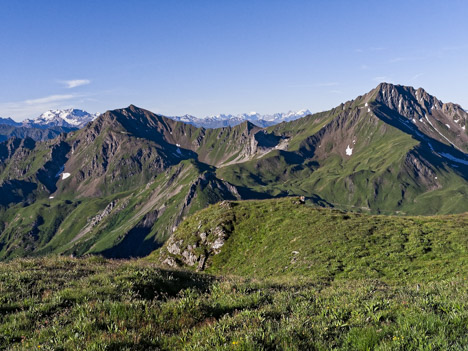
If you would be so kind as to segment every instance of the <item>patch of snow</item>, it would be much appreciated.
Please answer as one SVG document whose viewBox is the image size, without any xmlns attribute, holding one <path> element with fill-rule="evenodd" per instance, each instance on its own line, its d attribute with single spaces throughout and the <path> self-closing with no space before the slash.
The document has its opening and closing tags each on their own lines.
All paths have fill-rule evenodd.
<svg viewBox="0 0 468 351">
<path fill-rule="evenodd" d="M 450 154 L 446 153 L 440 153 L 440 155 L 450 160 L 461 164 L 468 165 L 468 161 L 466 160 L 460 159 Z"/>
<path fill-rule="evenodd" d="M 58 172 L 55 176 L 55 177 L 59 177 L 62 173 L 64 170 L 64 166 L 65 168 L 64 164 L 63 167 L 62 165 Z"/>
<path fill-rule="evenodd" d="M 449 145 L 453 145 L 453 143 L 446 137 L 436 129 L 432 123 L 430 121 L 427 116 L 427 114 L 425 114 L 425 118 L 427 121 L 436 132 L 446 140 L 451 144 Z M 458 150 L 458 147 L 457 148 Z"/>
<path fill-rule="evenodd" d="M 50 196 L 49 199 L 54 199 L 54 196 Z"/>
<path fill-rule="evenodd" d="M 75 128 L 79 128 L 96 119 L 100 115 L 99 113 L 91 114 L 85 111 L 77 109 L 67 109 L 65 110 L 50 110 L 42 114 L 38 117 L 33 119 L 28 119 L 23 122 L 23 124 L 31 126 L 37 125 L 46 127 L 57 126 L 71 127 Z"/>
<path fill-rule="evenodd" d="M 348 145 L 346 149 L 346 155 L 351 156 L 353 151 L 353 149 Z"/>
<path fill-rule="evenodd" d="M 371 112 L 370 107 L 369 109 L 368 107 L 367 112 Z"/>
<path fill-rule="evenodd" d="M 70 177 L 71 174 L 69 173 L 63 173 L 62 176 L 62 180 L 67 179 L 69 177 Z"/>
<path fill-rule="evenodd" d="M 436 175 L 435 179 L 437 180 L 438 178 Z"/>
<path fill-rule="evenodd" d="M 249 121 L 260 126 L 267 126 L 277 124 L 282 122 L 295 120 L 312 114 L 311 110 L 305 109 L 295 111 L 291 111 L 283 113 L 266 114 L 264 115 L 256 112 L 252 112 L 235 115 L 229 114 L 222 114 L 207 116 L 200 118 L 188 115 L 182 116 L 170 116 L 169 118 L 191 124 L 200 127 L 211 128 L 231 126 L 234 126 L 243 122 L 244 121 Z M 344 105 L 342 109 L 346 109 Z"/>
<path fill-rule="evenodd" d="M 180 144 L 177 143 L 176 146 L 179 147 L 180 147 Z"/>
<path fill-rule="evenodd" d="M 449 124 L 445 124 L 447 127 L 447 128 L 451 129 L 450 128 Z"/>
<path fill-rule="evenodd" d="M 365 107 L 369 106 L 368 105 L 367 101 L 365 104 Z"/>
<path fill-rule="evenodd" d="M 412 122 L 416 124 L 416 121 L 413 117 Z"/>
<path fill-rule="evenodd" d="M 465 126 L 462 126 L 462 129 L 465 130 Z"/>
</svg>

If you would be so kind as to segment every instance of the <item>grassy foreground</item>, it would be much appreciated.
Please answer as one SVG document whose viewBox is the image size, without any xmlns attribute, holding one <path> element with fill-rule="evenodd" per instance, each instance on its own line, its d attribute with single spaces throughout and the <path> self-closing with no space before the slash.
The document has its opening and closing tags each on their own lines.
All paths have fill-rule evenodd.
<svg viewBox="0 0 468 351">
<path fill-rule="evenodd" d="M 267 278 L 272 276 L 307 277 L 314 280 L 344 280 L 379 279 L 390 284 L 417 283 L 428 280 L 437 281 L 449 278 L 468 277 L 468 214 L 441 216 L 386 216 L 347 212 L 298 204 L 295 197 L 280 199 L 226 202 L 213 205 L 196 213 L 181 224 L 173 234 L 172 240 L 168 241 L 162 249 L 153 253 L 154 258 L 159 255 L 161 261 L 168 256 L 183 265 L 183 255 L 189 252 L 197 256 L 208 256 L 205 268 L 208 273 L 218 275 L 233 274 L 245 277 Z M 211 250 L 211 244 L 222 230 L 227 238 L 217 254 Z M 172 243 L 177 243 L 181 253 L 169 252 L 168 247 Z M 196 269 L 199 264 L 194 264 L 191 269 Z"/>
<path fill-rule="evenodd" d="M 468 350 L 468 281 L 462 277 L 448 277 L 444 280 L 426 280 L 419 283 L 389 284 L 377 279 L 343 280 L 330 281 L 294 278 L 257 280 L 231 277 L 218 278 L 205 274 L 163 270 L 145 261 L 113 261 L 92 257 L 83 259 L 61 258 L 21 259 L 0 264 L 0 349 L 89 350 L 284 350 Z"/>
</svg>

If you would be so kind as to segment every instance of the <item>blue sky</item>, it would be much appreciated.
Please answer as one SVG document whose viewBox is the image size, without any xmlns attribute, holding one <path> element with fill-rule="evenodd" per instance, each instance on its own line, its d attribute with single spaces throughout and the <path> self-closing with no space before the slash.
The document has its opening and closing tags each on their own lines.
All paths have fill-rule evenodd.
<svg viewBox="0 0 468 351">
<path fill-rule="evenodd" d="M 163 0 L 105 1 L 0 0 L 0 116 L 19 120 L 36 116 L 49 109 L 76 107 L 92 112 L 100 112 L 133 104 L 166 115 L 192 114 L 200 117 L 213 114 L 250 112 L 270 113 L 307 108 L 314 112 L 328 109 L 369 91 L 382 81 L 422 87 L 445 102 L 453 101 L 468 109 L 468 1 L 277 1 Z"/>
</svg>

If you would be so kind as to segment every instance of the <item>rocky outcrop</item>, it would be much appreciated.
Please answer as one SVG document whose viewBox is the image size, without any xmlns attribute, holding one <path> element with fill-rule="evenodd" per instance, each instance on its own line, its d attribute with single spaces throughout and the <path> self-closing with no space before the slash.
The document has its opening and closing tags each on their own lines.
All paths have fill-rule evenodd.
<svg viewBox="0 0 468 351">
<path fill-rule="evenodd" d="M 451 145 L 465 153 L 468 151 L 468 135 L 466 129 L 468 122 L 468 113 L 459 105 L 451 103 L 444 103 L 428 93 L 422 88 L 415 89 L 412 87 L 382 83 L 372 92 L 367 95 L 376 97 L 374 104 L 385 106 L 384 114 L 390 114 L 391 124 L 397 123 L 397 128 L 400 121 L 403 125 L 403 128 L 406 132 L 415 133 L 418 139 L 428 139 L 428 137 L 447 145 Z"/>
<path fill-rule="evenodd" d="M 169 238 L 162 250 L 160 258 L 162 264 L 172 267 L 178 267 L 185 266 L 194 267 L 198 272 L 206 269 L 210 262 L 210 258 L 220 253 L 227 240 L 228 240 L 233 229 L 233 218 L 227 214 L 225 219 L 212 228 L 204 226 L 202 220 L 199 221 L 197 229 L 190 233 L 180 228 Z M 217 205 L 223 210 L 231 214 L 231 203 L 227 201 L 223 201 Z"/>
<path fill-rule="evenodd" d="M 92 227 L 96 226 L 98 224 L 106 217 L 110 214 L 116 205 L 117 201 L 115 200 L 109 203 L 103 211 L 99 213 L 95 216 L 88 220 L 89 225 Z M 126 206 L 120 206 L 123 208 Z"/>
<path fill-rule="evenodd" d="M 80 239 L 89 232 L 96 226 L 112 213 L 114 216 L 121 211 L 127 207 L 129 201 L 128 199 L 123 201 L 119 206 L 117 206 L 118 202 L 117 200 L 113 200 L 106 206 L 104 210 L 103 210 L 93 217 L 89 218 L 85 227 L 73 238 L 71 242 L 74 242 Z"/>
<path fill-rule="evenodd" d="M 411 151 L 413 152 L 408 153 L 404 162 L 404 167 L 408 172 L 416 181 L 419 185 L 420 184 L 424 185 L 429 191 L 435 190 L 441 188 L 441 185 L 436 175 L 431 166 L 431 164 L 420 155 L 418 155 L 416 151 Z"/>
</svg>

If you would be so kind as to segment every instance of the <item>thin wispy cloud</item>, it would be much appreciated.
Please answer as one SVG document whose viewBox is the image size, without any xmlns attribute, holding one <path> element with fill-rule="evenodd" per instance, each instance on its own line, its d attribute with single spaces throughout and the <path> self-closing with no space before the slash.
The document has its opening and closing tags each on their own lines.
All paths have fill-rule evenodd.
<svg viewBox="0 0 468 351">
<path fill-rule="evenodd" d="M 11 117 L 17 120 L 36 117 L 47 110 L 52 109 L 60 109 L 72 107 L 73 104 L 83 97 L 83 95 L 75 94 L 57 94 L 33 99 L 28 99 L 23 101 L 5 102 L 0 103 L 0 116 L 5 117 L 3 116 Z"/>
<path fill-rule="evenodd" d="M 90 84 L 91 82 L 90 80 L 86 79 L 78 79 L 74 80 L 68 80 L 62 81 L 63 85 L 64 83 L 68 89 L 76 88 L 77 87 Z"/>
<path fill-rule="evenodd" d="M 77 97 L 77 95 L 71 94 L 65 94 L 63 95 L 52 95 L 45 97 L 35 99 L 25 100 L 24 103 L 28 105 L 34 105 L 41 104 L 54 103 L 72 99 L 76 97 Z"/>
</svg>

